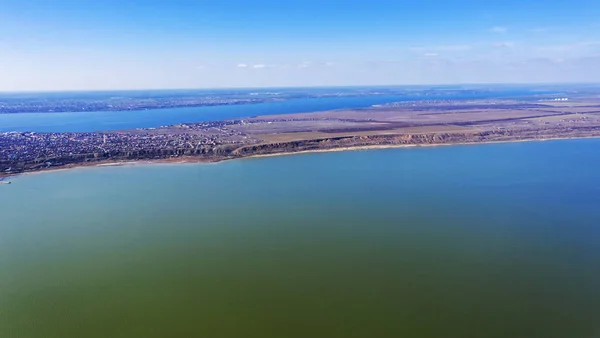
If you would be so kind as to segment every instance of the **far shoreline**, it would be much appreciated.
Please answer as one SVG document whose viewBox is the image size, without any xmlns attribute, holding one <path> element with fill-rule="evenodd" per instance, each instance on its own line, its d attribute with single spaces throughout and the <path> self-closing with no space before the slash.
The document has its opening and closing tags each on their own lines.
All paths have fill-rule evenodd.
<svg viewBox="0 0 600 338">
<path fill-rule="evenodd" d="M 8 179 L 22 176 L 46 173 L 50 173 L 75 169 L 113 167 L 135 166 L 142 165 L 171 165 L 194 164 L 214 164 L 238 160 L 252 159 L 318 153 L 325 153 L 355 151 L 412 148 L 432 148 L 442 146 L 469 146 L 516 143 L 572 140 L 585 139 L 600 139 L 600 136 L 583 136 L 579 137 L 563 137 L 532 139 L 508 140 L 476 142 L 441 143 L 429 144 L 388 144 L 356 146 L 333 148 L 304 150 L 274 153 L 270 154 L 258 154 L 246 156 L 218 159 L 208 159 L 191 156 L 152 160 L 103 161 L 82 163 L 80 164 L 71 164 L 59 167 L 53 167 L 13 174 L 0 174 L 0 182 L 8 182 Z"/>
</svg>

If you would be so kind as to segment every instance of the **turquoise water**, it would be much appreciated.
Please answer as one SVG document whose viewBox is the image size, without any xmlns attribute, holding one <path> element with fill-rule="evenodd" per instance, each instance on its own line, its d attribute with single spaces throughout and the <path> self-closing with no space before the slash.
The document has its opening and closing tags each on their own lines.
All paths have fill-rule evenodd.
<svg viewBox="0 0 600 338">
<path fill-rule="evenodd" d="M 592 338 L 600 335 L 600 139 L 308 154 L 195 165 L 149 165 L 79 169 L 22 176 L 0 189 L 0 337 L 20 338 L 119 337 L 495 337 Z"/>
<path fill-rule="evenodd" d="M 323 98 L 295 99 L 285 101 L 243 105 L 159 109 L 140 111 L 110 111 L 88 112 L 46 113 L 0 114 L 0 132 L 20 131 L 47 132 L 85 132 L 119 130 L 142 128 L 149 128 L 182 123 L 244 118 L 252 116 L 265 115 L 288 114 L 350 108 L 365 108 L 373 105 L 399 101 L 433 99 L 469 99 L 503 97 L 521 97 L 534 94 L 534 91 L 510 89 L 478 93 L 454 95 L 414 96 L 406 95 L 384 96 L 338 97 Z"/>
</svg>

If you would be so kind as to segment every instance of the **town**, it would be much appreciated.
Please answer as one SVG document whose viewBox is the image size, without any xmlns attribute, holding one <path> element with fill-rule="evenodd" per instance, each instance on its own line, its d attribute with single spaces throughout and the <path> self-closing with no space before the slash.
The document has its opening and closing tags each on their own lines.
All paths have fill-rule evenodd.
<svg viewBox="0 0 600 338">
<path fill-rule="evenodd" d="M 182 156 L 203 155 L 209 156 L 220 146 L 254 143 L 258 141 L 229 127 L 244 122 L 235 120 L 186 124 L 157 128 L 129 130 L 120 132 L 96 132 L 50 133 L 18 132 L 0 133 L 0 173 L 10 174 L 61 166 L 82 162 L 108 160 L 119 160 L 162 159 Z"/>
</svg>

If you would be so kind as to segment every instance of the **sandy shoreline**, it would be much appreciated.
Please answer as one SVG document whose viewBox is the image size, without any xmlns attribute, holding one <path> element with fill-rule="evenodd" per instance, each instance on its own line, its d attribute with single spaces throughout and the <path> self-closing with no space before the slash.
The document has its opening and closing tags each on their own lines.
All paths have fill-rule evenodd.
<svg viewBox="0 0 600 338">
<path fill-rule="evenodd" d="M 598 139 L 600 136 L 593 136 L 589 137 L 574 137 L 534 139 L 513 140 L 499 141 L 471 142 L 447 143 L 425 144 L 413 144 L 385 145 L 377 145 L 359 146 L 324 149 L 305 150 L 294 152 L 289 152 L 269 154 L 260 154 L 243 157 L 237 159 L 249 159 L 254 158 L 275 157 L 287 155 L 292 155 L 314 153 L 319 153 L 336 152 L 349 151 L 372 150 L 383 149 L 406 148 L 432 147 L 449 146 L 458 146 L 496 144 L 514 143 L 535 142 L 567 140 L 584 139 Z"/>
<path fill-rule="evenodd" d="M 71 164 L 59 167 L 49 168 L 45 168 L 40 170 L 30 171 L 10 175 L 0 174 L 0 181 L 6 181 L 11 178 L 15 178 L 20 176 L 41 174 L 46 173 L 51 173 L 76 169 L 92 168 L 113 167 L 133 166 L 142 165 L 168 165 L 191 164 L 207 164 L 221 162 L 219 161 L 212 161 L 204 159 L 192 157 L 187 158 L 179 158 L 155 160 L 123 161 L 112 161 L 102 162 L 104 161 L 75 164 Z"/>
<path fill-rule="evenodd" d="M 594 136 L 589 137 L 564 137 L 537 139 L 509 140 L 503 141 L 468 142 L 456 143 L 420 144 L 392 144 L 374 145 L 358 146 L 323 149 L 306 150 L 268 154 L 259 154 L 233 158 L 226 158 L 218 160 L 211 160 L 203 158 L 193 157 L 184 157 L 153 160 L 139 160 L 95 162 L 76 164 L 71 164 L 54 168 L 47 168 L 39 170 L 7 175 L 5 174 L 0 174 L 0 181 L 8 182 L 8 178 L 14 178 L 19 176 L 55 172 L 81 168 L 108 167 L 112 167 L 142 165 L 155 165 L 166 164 L 171 165 L 178 164 L 208 164 L 236 160 L 251 159 L 303 154 L 337 152 L 368 150 L 409 148 L 428 147 L 477 145 L 532 142 L 583 139 L 595 139 L 600 137 Z"/>
</svg>

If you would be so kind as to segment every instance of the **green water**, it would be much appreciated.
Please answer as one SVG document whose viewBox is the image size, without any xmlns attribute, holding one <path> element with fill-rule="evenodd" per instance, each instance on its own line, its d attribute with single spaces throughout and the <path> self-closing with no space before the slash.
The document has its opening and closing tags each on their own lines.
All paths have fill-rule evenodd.
<svg viewBox="0 0 600 338">
<path fill-rule="evenodd" d="M 206 165 L 161 165 L 80 169 L 23 176 L 0 188 L 0 338 L 165 337 L 523 337 L 600 338 L 600 140 L 552 142 L 331 153 L 244 160 Z"/>
</svg>

